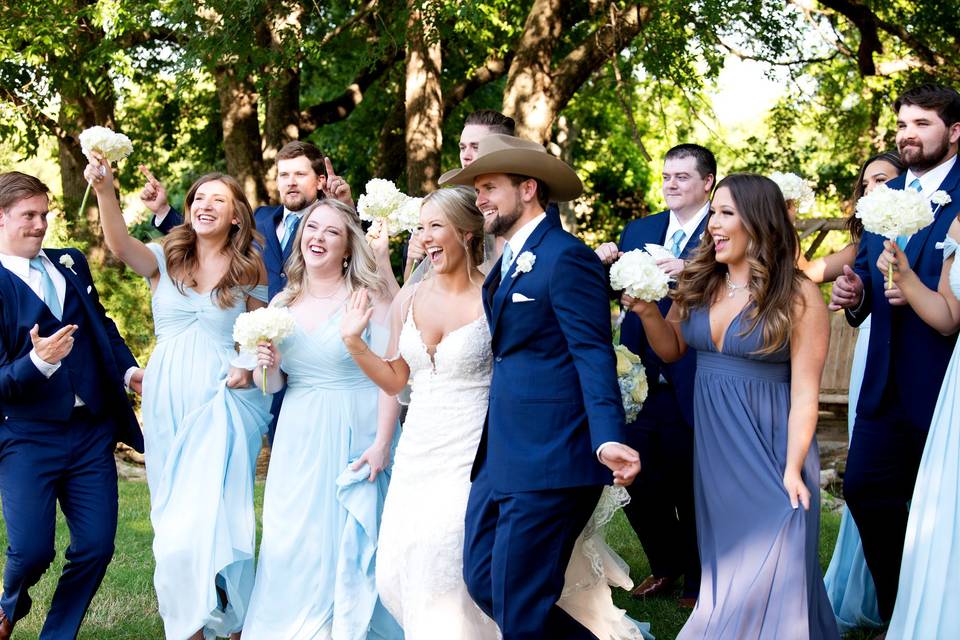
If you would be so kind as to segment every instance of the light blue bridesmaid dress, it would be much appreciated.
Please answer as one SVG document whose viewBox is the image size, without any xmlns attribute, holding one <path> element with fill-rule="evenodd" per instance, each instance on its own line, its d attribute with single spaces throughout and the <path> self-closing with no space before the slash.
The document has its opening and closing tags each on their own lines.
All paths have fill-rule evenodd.
<svg viewBox="0 0 960 640">
<path fill-rule="evenodd" d="M 954 350 L 943 381 L 919 468 L 911 504 L 895 607 L 887 637 L 893 639 L 945 640 L 957 638 L 960 633 L 960 342 Z M 960 299 L 960 257 L 954 259 L 949 275 L 950 287 L 954 296 Z M 960 249 L 956 241 L 948 236 L 942 245 L 945 260 Z"/>
<path fill-rule="evenodd" d="M 343 345 L 339 331 L 340 312 L 308 332 L 298 325 L 293 335 L 279 345 L 282 369 L 287 375 L 287 386 L 279 416 L 265 490 L 262 537 L 254 592 L 243 636 L 261 640 L 307 640 L 332 638 L 336 640 L 397 639 L 404 637 L 400 628 L 381 603 L 375 586 L 375 562 L 380 521 L 390 474 L 380 473 L 371 483 L 367 464 L 355 472 L 348 469 L 374 441 L 377 430 L 380 391 L 355 364 Z M 374 324 L 365 338 L 375 353 L 384 353 L 389 331 Z"/>
<path fill-rule="evenodd" d="M 882 623 L 878 608 L 875 586 L 864 558 L 862 543 L 855 523 L 848 509 L 844 506 L 835 548 L 830 563 L 824 576 L 824 585 L 841 633 L 846 633 L 858 627 L 880 627 Z M 853 428 L 856 417 L 856 410 L 863 379 L 870 334 L 870 317 L 860 325 L 854 352 L 849 385 L 848 424 L 849 439 L 852 439 Z"/>
<path fill-rule="evenodd" d="M 155 586 L 167 639 L 184 640 L 202 628 L 205 639 L 241 631 L 254 580 L 255 520 L 253 498 L 255 463 L 268 422 L 271 397 L 256 389 L 228 389 L 225 384 L 230 362 L 236 355 L 232 335 L 234 320 L 246 309 L 246 294 L 261 298 L 266 296 L 266 286 L 237 292 L 237 302 L 226 310 L 217 306 L 210 294 L 202 294 L 184 286 L 182 294 L 168 275 L 162 248 L 154 243 L 147 246 L 156 255 L 161 277 L 151 299 L 157 342 L 146 369 L 142 405 L 147 476 L 151 497 L 151 520 L 154 528 Z"/>
</svg>

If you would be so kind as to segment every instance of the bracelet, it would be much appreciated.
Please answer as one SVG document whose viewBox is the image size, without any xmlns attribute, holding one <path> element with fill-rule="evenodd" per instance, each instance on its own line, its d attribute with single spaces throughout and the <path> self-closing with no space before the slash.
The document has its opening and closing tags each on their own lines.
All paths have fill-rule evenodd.
<svg viewBox="0 0 960 640">
<path fill-rule="evenodd" d="M 352 356 L 358 356 L 363 354 L 369 351 L 369 347 L 365 342 L 364 345 L 364 349 L 358 352 L 352 352 L 348 350 L 347 349 L 347 353 Z"/>
</svg>

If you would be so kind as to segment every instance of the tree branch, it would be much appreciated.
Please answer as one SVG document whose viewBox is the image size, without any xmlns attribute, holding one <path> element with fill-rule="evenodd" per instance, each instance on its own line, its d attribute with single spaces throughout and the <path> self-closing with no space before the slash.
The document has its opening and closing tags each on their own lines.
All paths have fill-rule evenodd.
<svg viewBox="0 0 960 640">
<path fill-rule="evenodd" d="M 749 60 L 763 62 L 772 66 L 783 66 L 788 67 L 829 62 L 838 56 L 841 52 L 838 50 L 828 56 L 807 58 L 802 58 L 791 60 L 774 60 L 764 56 L 750 54 L 723 41 L 718 39 L 719 44 L 731 54 L 741 60 Z"/>
<path fill-rule="evenodd" d="M 301 111 L 300 118 L 300 135 L 303 139 L 321 126 L 346 119 L 363 99 L 363 93 L 398 61 L 403 59 L 403 50 L 397 50 L 386 58 L 382 59 L 370 67 L 363 68 L 341 95 L 329 100 L 309 107 Z"/>
<path fill-rule="evenodd" d="M 492 56 L 486 60 L 484 64 L 470 72 L 466 80 L 448 90 L 444 102 L 444 111 L 448 112 L 459 104 L 481 87 L 502 77 L 508 70 L 514 55 L 512 50 L 501 57 L 497 56 Z"/>
<path fill-rule="evenodd" d="M 0 85 L 0 98 L 12 104 L 24 113 L 28 117 L 33 119 L 40 125 L 47 130 L 53 135 L 59 139 L 65 139 L 68 137 L 66 132 L 59 126 L 58 122 L 43 112 L 35 105 L 24 99 L 8 87 Z"/>
</svg>

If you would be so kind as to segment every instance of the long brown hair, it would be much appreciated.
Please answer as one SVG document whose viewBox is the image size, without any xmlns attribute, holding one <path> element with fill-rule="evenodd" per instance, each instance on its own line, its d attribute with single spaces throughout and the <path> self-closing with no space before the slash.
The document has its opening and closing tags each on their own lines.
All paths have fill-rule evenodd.
<svg viewBox="0 0 960 640">
<path fill-rule="evenodd" d="M 287 276 L 287 285 L 276 297 L 274 305 L 287 306 L 296 301 L 305 289 L 307 273 L 301 247 L 302 236 L 311 215 L 322 207 L 328 207 L 336 212 L 346 228 L 348 244 L 347 263 L 343 270 L 343 276 L 349 294 L 361 288 L 367 288 L 377 296 L 386 296 L 387 288 L 377 269 L 376 260 L 366 238 L 356 211 L 349 206 L 335 199 L 321 199 L 306 209 L 300 221 L 285 269 Z"/>
<path fill-rule="evenodd" d="M 163 241 L 167 270 L 182 294 L 185 286 L 196 287 L 195 273 L 200 266 L 197 251 L 197 235 L 193 228 L 191 210 L 198 188 L 207 182 L 219 181 L 228 188 L 234 215 L 239 224 L 231 225 L 223 252 L 229 255 L 229 267 L 211 293 L 219 307 L 227 309 L 237 302 L 238 296 L 235 289 L 239 287 L 249 288 L 258 285 L 262 268 L 262 257 L 254 242 L 263 245 L 263 238 L 256 230 L 251 207 L 239 183 L 231 176 L 219 173 L 208 173 L 193 183 L 186 196 L 184 222 L 172 230 Z"/>
<path fill-rule="evenodd" d="M 855 214 L 856 204 L 865 194 L 864 182 L 866 171 L 870 165 L 877 161 L 885 161 L 895 167 L 899 175 L 906 171 L 897 151 L 887 151 L 875 155 L 867 159 L 862 165 L 855 181 L 847 219 L 845 225 L 846 229 L 850 232 L 853 242 L 858 243 L 863 235 L 864 228 L 861 220 Z"/>
<path fill-rule="evenodd" d="M 742 332 L 747 335 L 762 323 L 762 347 L 757 354 L 774 353 L 789 343 L 794 305 L 799 300 L 802 272 L 797 269 L 793 257 L 798 254 L 798 236 L 789 218 L 786 205 L 779 187 L 771 179 L 755 174 L 732 174 L 721 180 L 715 191 L 727 188 L 738 210 L 740 219 L 748 237 L 746 257 L 751 273 L 748 289 L 753 301 L 746 313 L 751 325 Z M 683 319 L 688 317 L 691 309 L 711 305 L 723 291 L 728 266 L 716 261 L 713 236 L 706 232 L 694 257 L 683 271 L 672 296 Z"/>
</svg>

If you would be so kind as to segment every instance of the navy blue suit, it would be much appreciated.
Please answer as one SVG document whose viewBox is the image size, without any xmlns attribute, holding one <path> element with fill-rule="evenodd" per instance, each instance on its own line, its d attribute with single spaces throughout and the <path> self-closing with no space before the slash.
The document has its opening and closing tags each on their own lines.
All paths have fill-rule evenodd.
<svg viewBox="0 0 960 640">
<path fill-rule="evenodd" d="M 855 327 L 871 314 L 871 330 L 864 377 L 844 481 L 844 493 L 862 539 L 866 561 L 876 584 L 881 616 L 890 619 L 895 601 L 908 514 L 907 505 L 911 498 L 920 460 L 940 388 L 957 336 L 944 337 L 929 326 L 908 306 L 892 306 L 884 299 L 884 275 L 875 267 L 885 239 L 867 232 L 861 241 L 854 269 L 864 283 L 863 302 L 857 310 L 847 312 L 848 319 Z M 927 287 L 936 291 L 942 270 L 943 254 L 934 244 L 943 240 L 952 221 L 960 212 L 960 164 L 958 160 L 939 187 L 951 195 L 952 201 L 937 213 L 934 223 L 914 234 L 906 245 L 905 254 L 915 272 Z M 903 175 L 887 183 L 891 188 L 903 189 L 907 177 Z"/>
<path fill-rule="evenodd" d="M 498 623 L 506 640 L 544 638 L 594 638 L 554 604 L 563 590 L 564 573 L 575 541 L 595 507 L 603 484 L 611 484 L 611 472 L 596 459 L 596 449 L 605 442 L 625 442 L 624 418 L 611 339 L 609 303 L 604 272 L 597 256 L 576 238 L 563 231 L 554 215 L 542 219 L 518 254 L 502 285 L 498 260 L 483 286 L 484 306 L 492 336 L 493 367 L 488 415 L 472 473 L 473 483 L 467 509 L 463 575 L 473 599 Z M 531 271 L 518 274 L 517 266 L 525 251 L 536 256 Z M 524 295 L 529 301 L 514 301 L 514 296 Z"/>
<path fill-rule="evenodd" d="M 86 260 L 78 250 L 46 249 L 45 254 L 66 279 L 62 321 L 57 319 L 32 289 L 15 274 L 0 266 L 0 404 L 4 416 L 0 435 L 0 493 L 9 542 L 4 573 L 4 589 L 0 605 L 13 622 L 28 614 L 32 603 L 27 590 L 38 581 L 54 557 L 55 510 L 58 501 L 72 534 L 66 562 L 40 638 L 75 638 L 85 612 L 112 558 L 117 518 L 117 486 L 113 448 L 118 439 L 142 452 L 142 435 L 124 389 L 123 376 L 136 363 L 99 301 Z M 66 324 L 77 324 L 72 351 L 49 379 L 36 368 L 29 355 L 33 347 L 29 333 L 35 323 L 41 336 L 49 336 Z M 58 262 L 63 254 L 74 259 L 72 271 Z M 75 397 L 81 398 L 86 406 L 75 407 Z"/>
<path fill-rule="evenodd" d="M 181 213 L 171 206 L 171 207 L 161 224 L 157 225 L 155 214 L 151 219 L 151 224 L 160 232 L 164 235 L 168 234 L 173 228 L 183 223 L 183 218 Z"/>
<path fill-rule="evenodd" d="M 637 480 L 628 490 L 632 499 L 624 510 L 643 546 L 655 577 L 685 576 L 685 597 L 696 597 L 699 590 L 700 564 L 697 544 L 693 494 L 693 393 L 697 353 L 691 349 L 676 363 L 664 363 L 648 344 L 640 319 L 636 314 L 627 313 L 621 328 L 621 343 L 641 357 L 649 385 L 649 395 L 636 421 L 628 426 L 628 444 L 639 452 L 642 466 Z M 671 212 L 665 211 L 628 223 L 622 232 L 619 247 L 622 252 L 643 248 L 647 243 L 665 245 Z M 687 260 L 697 249 L 708 218 L 705 217 L 685 246 L 680 257 Z M 669 297 L 657 303 L 665 317 L 672 303 Z"/>
</svg>

